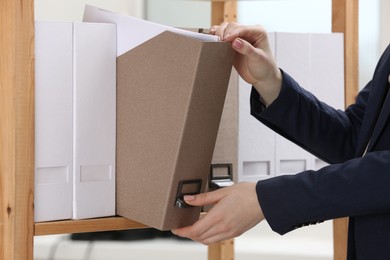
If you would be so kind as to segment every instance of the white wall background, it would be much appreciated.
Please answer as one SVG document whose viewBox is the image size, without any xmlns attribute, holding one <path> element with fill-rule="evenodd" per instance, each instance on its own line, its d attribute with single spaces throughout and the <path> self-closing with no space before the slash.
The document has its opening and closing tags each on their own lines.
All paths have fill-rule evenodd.
<svg viewBox="0 0 390 260">
<path fill-rule="evenodd" d="M 145 11 L 145 19 L 156 22 L 171 26 L 189 28 L 209 28 L 211 21 L 211 6 L 210 1 L 204 1 L 178 0 L 145 0 L 146 4 Z"/>
<path fill-rule="evenodd" d="M 140 17 L 144 17 L 144 8 L 145 0 L 113 0 L 115 1 L 107 0 L 35 0 L 35 16 L 36 20 L 64 21 L 82 21 L 84 9 L 85 4 L 89 4 L 93 5 L 109 10 L 120 13 L 125 13 L 133 16 Z"/>
<path fill-rule="evenodd" d="M 369 82 L 372 77 L 377 62 L 379 58 L 381 53 L 380 42 L 380 0 L 359 0 L 359 80 L 360 88 L 362 88 Z"/>
<path fill-rule="evenodd" d="M 238 22 L 244 24 L 261 24 L 269 31 L 298 32 L 331 32 L 331 9 L 332 0 L 268 0 L 250 1 L 240 0 L 238 3 Z M 376 63 L 384 49 L 390 41 L 390 31 L 387 25 L 390 25 L 390 16 L 387 15 L 390 11 L 390 1 L 386 0 L 359 0 L 359 87 L 362 88 L 370 79 L 375 68 Z M 173 0 L 160 1 L 162 0 L 147 0 L 146 19 L 173 26 L 184 27 L 199 27 L 208 28 L 210 24 L 211 4 L 207 1 Z"/>
<path fill-rule="evenodd" d="M 48 20 L 81 21 L 85 4 L 92 4 L 116 12 L 124 13 L 164 24 L 178 27 L 209 28 L 211 21 L 211 6 L 210 1 L 190 0 L 117 0 L 113 1 L 105 0 L 35 0 L 35 15 L 37 20 Z M 238 7 L 238 22 L 245 24 L 262 24 L 269 31 L 304 32 L 331 32 L 331 0 L 239 0 Z M 390 0 L 359 0 L 359 83 L 361 89 L 370 79 L 380 55 L 390 41 L 390 31 L 388 26 L 390 22 Z"/>
<path fill-rule="evenodd" d="M 264 26 L 267 31 L 292 32 L 313 32 L 326 33 L 331 32 L 331 0 L 277 0 L 279 1 L 271 0 L 261 1 L 242 1 L 238 2 L 238 22 L 244 24 L 260 24 Z"/>
<path fill-rule="evenodd" d="M 380 50 L 382 51 L 389 45 L 390 41 L 390 27 L 389 29 L 390 21 L 390 14 L 389 16 L 390 10 L 390 1 L 388 0 L 381 0 L 380 5 Z"/>
</svg>

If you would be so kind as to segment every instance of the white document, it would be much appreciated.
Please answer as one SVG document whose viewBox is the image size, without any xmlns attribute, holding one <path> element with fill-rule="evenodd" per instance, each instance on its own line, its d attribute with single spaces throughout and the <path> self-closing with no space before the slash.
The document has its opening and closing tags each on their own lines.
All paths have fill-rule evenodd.
<svg viewBox="0 0 390 260">
<path fill-rule="evenodd" d="M 165 31 L 169 31 L 191 37 L 199 39 L 203 41 L 219 41 L 219 37 L 213 35 L 198 33 L 176 28 L 167 26 L 137 18 L 122 14 L 118 14 L 89 5 L 86 5 L 83 20 L 85 22 L 94 22 L 115 23 L 117 26 L 117 57 Z"/>
<path fill-rule="evenodd" d="M 72 38 L 73 24 L 66 22 L 35 22 L 35 51 L 36 55 L 35 66 L 35 153 L 35 181 L 34 214 L 35 222 L 58 220 L 72 218 L 72 175 L 73 165 L 72 161 L 73 147 L 73 93 L 72 86 L 73 62 L 72 58 L 73 48 Z"/>
<path fill-rule="evenodd" d="M 74 23 L 74 110 L 74 192 L 73 219 L 79 219 L 115 215 L 115 154 L 116 132 L 116 24 L 86 23 Z"/>
</svg>

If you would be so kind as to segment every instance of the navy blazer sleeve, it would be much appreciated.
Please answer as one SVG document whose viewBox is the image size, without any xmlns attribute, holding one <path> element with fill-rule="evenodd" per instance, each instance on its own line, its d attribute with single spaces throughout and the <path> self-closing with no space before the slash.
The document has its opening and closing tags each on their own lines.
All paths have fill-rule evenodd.
<svg viewBox="0 0 390 260">
<path fill-rule="evenodd" d="M 385 149 L 367 153 L 363 158 L 356 154 L 356 146 L 369 96 L 371 86 L 371 82 L 360 92 L 355 104 L 349 107 L 346 111 L 336 110 L 319 101 L 310 93 L 301 88 L 288 74 L 283 73 L 282 89 L 278 97 L 268 108 L 264 109 L 260 101 L 260 96 L 253 87 L 251 97 L 251 112 L 253 116 L 283 136 L 291 140 L 320 158 L 332 164 L 317 171 L 306 171 L 293 175 L 280 176 L 258 182 L 256 187 L 259 200 L 265 216 L 272 229 L 282 235 L 298 227 L 340 217 L 386 213 L 390 212 L 390 194 L 389 190 L 390 178 L 390 151 Z"/>
<path fill-rule="evenodd" d="M 348 108 L 345 112 L 341 110 L 337 110 L 320 101 L 312 94 L 299 86 L 297 82 L 286 73 L 282 71 L 283 79 L 281 91 L 278 97 L 268 108 L 263 111 L 263 107 L 260 101 L 260 96 L 256 90 L 252 87 L 251 100 L 251 114 L 260 121 L 281 135 L 295 143 L 328 163 L 333 163 L 342 162 L 355 157 L 356 143 L 363 117 L 369 94 L 370 84 L 367 85 L 360 93 L 356 103 Z"/>
</svg>

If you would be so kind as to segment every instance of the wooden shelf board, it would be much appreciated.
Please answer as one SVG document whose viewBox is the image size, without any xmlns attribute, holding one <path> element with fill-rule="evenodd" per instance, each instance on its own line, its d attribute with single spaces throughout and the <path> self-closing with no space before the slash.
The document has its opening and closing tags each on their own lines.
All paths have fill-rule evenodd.
<svg viewBox="0 0 390 260">
<path fill-rule="evenodd" d="M 149 228 L 145 225 L 131 220 L 126 219 L 122 217 L 109 217 L 105 218 L 101 218 L 81 220 L 70 220 L 47 222 L 35 223 L 34 236 L 48 235 L 73 233 L 94 232 L 103 231 L 117 230 L 136 229 Z"/>
</svg>

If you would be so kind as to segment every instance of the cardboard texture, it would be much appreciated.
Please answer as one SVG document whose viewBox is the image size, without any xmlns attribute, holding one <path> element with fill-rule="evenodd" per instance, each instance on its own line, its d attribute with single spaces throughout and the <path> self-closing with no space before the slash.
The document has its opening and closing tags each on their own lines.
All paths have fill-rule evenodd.
<svg viewBox="0 0 390 260">
<path fill-rule="evenodd" d="M 192 224 L 199 218 L 201 207 L 180 208 L 181 202 L 177 200 L 177 196 L 205 191 L 211 161 L 232 65 L 233 51 L 229 43 L 215 42 L 206 42 L 166 31 L 118 57 L 117 62 L 117 214 L 161 230 L 168 230 Z"/>
<path fill-rule="evenodd" d="M 220 124 L 216 141 L 213 153 L 212 162 L 213 166 L 219 167 L 219 175 L 216 169 L 216 175 L 223 176 L 223 175 L 227 176 L 228 169 L 223 165 L 231 165 L 233 176 L 238 172 L 238 127 L 239 129 L 238 120 L 238 82 L 239 76 L 236 70 L 233 68 L 230 78 Z"/>
</svg>

